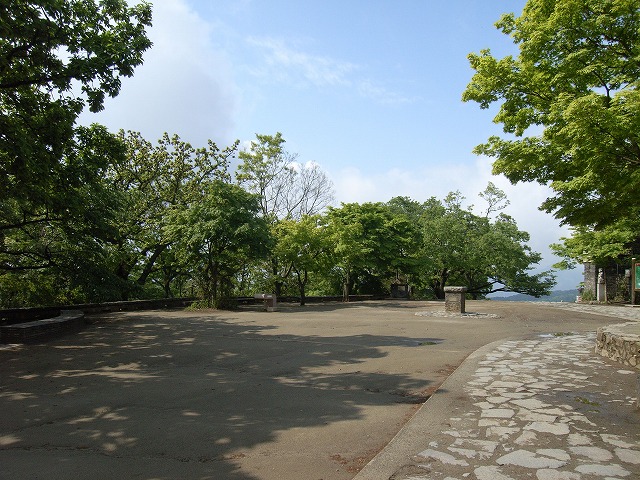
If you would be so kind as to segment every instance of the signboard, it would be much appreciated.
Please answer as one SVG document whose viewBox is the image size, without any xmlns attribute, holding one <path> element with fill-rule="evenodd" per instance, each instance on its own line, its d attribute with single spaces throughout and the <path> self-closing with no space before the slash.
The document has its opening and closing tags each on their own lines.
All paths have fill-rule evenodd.
<svg viewBox="0 0 640 480">
<path fill-rule="evenodd" d="M 634 266 L 635 274 L 634 276 L 635 280 L 635 290 L 640 290 L 640 263 L 636 263 Z"/>
</svg>

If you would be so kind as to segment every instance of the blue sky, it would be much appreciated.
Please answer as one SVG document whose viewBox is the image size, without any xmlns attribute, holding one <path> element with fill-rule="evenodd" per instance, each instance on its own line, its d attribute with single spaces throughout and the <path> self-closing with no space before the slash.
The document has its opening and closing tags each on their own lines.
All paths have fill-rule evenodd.
<svg viewBox="0 0 640 480">
<path fill-rule="evenodd" d="M 495 110 L 481 110 L 476 103 L 463 103 L 460 98 L 473 73 L 466 58 L 468 54 L 489 47 L 496 56 L 518 53 L 513 43 L 493 26 L 503 12 L 521 13 L 525 0 L 451 0 L 447 3 L 424 0 L 312 0 L 155 0 L 154 25 L 149 34 L 154 44 L 132 79 L 125 79 L 120 96 L 107 102 L 105 112 L 84 115 L 83 122 L 101 122 L 113 130 L 121 129 L 139 131 L 152 142 L 166 131 L 200 147 L 210 138 L 222 147 L 238 139 L 245 143 L 259 134 L 283 133 L 288 151 L 299 155 L 299 161 L 316 161 L 334 182 L 337 202 L 386 201 L 395 196 L 408 196 L 419 201 L 458 190 L 481 212 L 482 202 L 478 195 L 490 180 L 505 191 L 511 203 L 506 212 L 515 218 L 520 228 L 531 233 L 531 247 L 545 256 L 540 268 L 547 269 L 555 262 L 547 246 L 569 233 L 551 216 L 538 211 L 537 206 L 549 195 L 547 188 L 534 184 L 511 185 L 505 178 L 491 176 L 491 159 L 473 155 L 472 148 L 494 134 L 501 134 L 501 127 L 492 122 Z M 573 289 L 581 279 L 579 271 L 559 272 L 559 289 Z"/>
</svg>

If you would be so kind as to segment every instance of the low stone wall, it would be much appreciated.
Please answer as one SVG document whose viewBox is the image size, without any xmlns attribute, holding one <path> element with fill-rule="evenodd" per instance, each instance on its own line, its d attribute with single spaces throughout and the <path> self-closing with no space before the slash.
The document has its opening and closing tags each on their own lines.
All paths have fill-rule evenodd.
<svg viewBox="0 0 640 480">
<path fill-rule="evenodd" d="M 640 370 L 640 322 L 629 322 L 624 324 L 611 325 L 598 328 L 597 335 L 595 352 L 605 357 Z"/>
<path fill-rule="evenodd" d="M 83 312 L 79 311 L 62 311 L 60 315 L 52 318 L 36 320 L 9 325 L 0 326 L 0 343 L 27 343 L 59 335 L 63 333 L 78 330 L 85 325 L 85 316 Z"/>
<path fill-rule="evenodd" d="M 83 312 L 88 315 L 92 314 L 119 311 L 132 311 L 150 309 L 179 308 L 185 307 L 191 304 L 195 298 L 172 298 L 170 299 L 162 299 L 140 300 L 70 305 L 61 306 L 20 308 L 0 310 L 0 325 L 8 325 L 55 317 L 60 315 L 61 311 L 71 310 Z"/>
</svg>

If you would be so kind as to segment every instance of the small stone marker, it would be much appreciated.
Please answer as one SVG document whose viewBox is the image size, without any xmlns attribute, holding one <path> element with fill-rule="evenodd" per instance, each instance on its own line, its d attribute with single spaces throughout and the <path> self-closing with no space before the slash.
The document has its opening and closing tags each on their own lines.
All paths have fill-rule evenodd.
<svg viewBox="0 0 640 480">
<path fill-rule="evenodd" d="M 599 269 L 597 288 L 597 301 L 601 303 L 606 301 L 606 282 L 605 282 L 603 269 Z"/>
<path fill-rule="evenodd" d="M 254 298 L 258 299 L 263 300 L 263 306 L 265 311 L 269 312 L 273 312 L 277 311 L 277 300 L 275 294 L 266 294 L 263 293 L 254 295 Z"/>
<path fill-rule="evenodd" d="M 445 296 L 445 312 L 465 313 L 465 296 L 467 289 L 466 287 L 458 286 L 450 286 L 444 288 Z"/>
</svg>

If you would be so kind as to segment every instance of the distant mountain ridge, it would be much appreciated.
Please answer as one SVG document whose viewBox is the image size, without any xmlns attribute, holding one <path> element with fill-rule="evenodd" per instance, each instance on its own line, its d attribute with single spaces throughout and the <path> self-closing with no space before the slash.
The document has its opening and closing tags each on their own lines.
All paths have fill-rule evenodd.
<svg viewBox="0 0 640 480">
<path fill-rule="evenodd" d="M 537 298 L 526 294 L 518 294 L 507 296 L 494 296 L 490 297 L 491 300 L 508 301 L 521 301 L 542 302 L 540 301 L 549 302 L 575 302 L 578 291 L 574 289 L 572 290 L 560 290 L 552 291 L 550 295 Z"/>
</svg>

